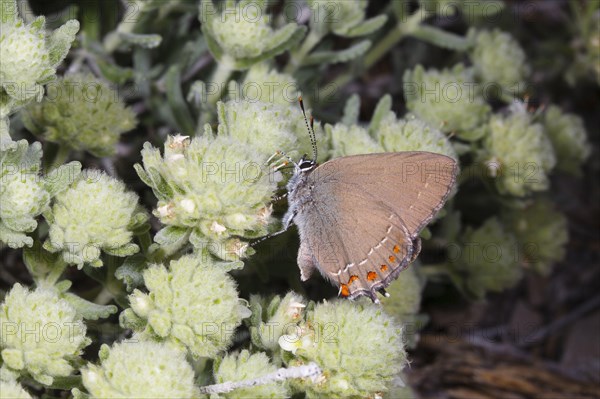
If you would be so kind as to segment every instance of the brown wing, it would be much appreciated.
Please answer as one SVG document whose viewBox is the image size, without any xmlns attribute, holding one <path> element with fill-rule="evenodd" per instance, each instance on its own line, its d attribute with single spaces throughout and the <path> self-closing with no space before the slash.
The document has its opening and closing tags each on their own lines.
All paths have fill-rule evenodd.
<svg viewBox="0 0 600 399">
<path fill-rule="evenodd" d="M 303 242 L 301 266 L 305 276 L 313 263 L 324 276 L 339 286 L 341 295 L 352 297 L 363 295 L 375 296 L 374 291 L 387 286 L 414 258 L 418 252 L 416 245 L 419 231 L 428 223 L 442 206 L 454 182 L 456 174 L 456 162 L 450 158 L 437 154 L 421 152 L 370 154 L 339 158 L 321 165 L 311 174 L 309 184 L 313 185 L 312 204 L 303 208 L 302 214 L 295 218 Z"/>
</svg>

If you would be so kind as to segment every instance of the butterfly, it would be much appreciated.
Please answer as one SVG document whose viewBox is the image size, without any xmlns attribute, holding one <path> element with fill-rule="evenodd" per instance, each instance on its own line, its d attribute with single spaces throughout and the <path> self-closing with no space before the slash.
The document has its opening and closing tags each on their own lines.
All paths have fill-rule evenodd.
<svg viewBox="0 0 600 399">
<path fill-rule="evenodd" d="M 309 130 L 313 147 L 313 159 L 306 159 L 306 154 L 294 166 L 294 173 L 287 185 L 288 209 L 283 219 L 284 231 L 295 223 L 300 237 L 300 246 L 297 258 L 302 280 L 306 281 L 316 269 L 328 280 L 339 288 L 339 295 L 348 298 L 367 296 L 378 304 L 377 292 L 388 297 L 385 288 L 418 256 L 421 249 L 420 232 L 435 216 L 445 203 L 454 185 L 458 171 L 458 164 L 453 158 L 435 153 L 419 151 L 368 154 L 340 157 L 319 165 L 316 161 L 316 142 L 311 118 Z M 300 98 L 300 104 L 304 113 L 304 107 Z"/>
</svg>

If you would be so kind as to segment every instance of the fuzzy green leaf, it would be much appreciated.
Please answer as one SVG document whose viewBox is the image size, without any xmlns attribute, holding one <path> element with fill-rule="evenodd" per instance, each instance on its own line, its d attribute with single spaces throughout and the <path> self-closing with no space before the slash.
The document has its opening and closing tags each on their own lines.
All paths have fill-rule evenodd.
<svg viewBox="0 0 600 399">
<path fill-rule="evenodd" d="M 146 319 L 141 318 L 130 308 L 123 310 L 119 316 L 119 323 L 121 327 L 125 329 L 138 330 L 143 330 L 147 323 Z"/>
<path fill-rule="evenodd" d="M 2 0 L 0 3 L 0 22 L 3 23 L 16 22 L 19 18 L 17 4 L 16 0 Z"/>
<path fill-rule="evenodd" d="M 139 163 L 134 164 L 134 166 L 136 172 L 144 184 L 145 184 L 150 187 L 151 187 L 155 186 L 152 180 L 148 174 L 144 169 Z"/>
<path fill-rule="evenodd" d="M 145 210 L 142 206 L 138 206 L 135 213 L 132 217 L 128 227 L 130 229 L 136 234 L 144 233 L 149 230 L 148 221 L 149 217 Z"/>
<path fill-rule="evenodd" d="M 387 15 L 380 15 L 366 20 L 354 27 L 349 30 L 343 35 L 346 37 L 355 37 L 364 36 L 372 33 L 380 29 L 387 21 Z"/>
<path fill-rule="evenodd" d="M 149 167 L 146 173 L 150 176 L 152 183 L 149 187 L 152 187 L 153 191 L 157 198 L 163 200 L 167 200 L 173 196 L 173 191 L 172 189 L 158 171 L 154 167 Z"/>
<path fill-rule="evenodd" d="M 52 33 L 48 39 L 49 55 L 49 60 L 51 65 L 56 66 L 62 62 L 68 53 L 79 29 L 80 25 L 77 20 L 70 20 Z"/>
<path fill-rule="evenodd" d="M 103 248 L 103 251 L 110 255 L 119 257 L 123 257 L 130 256 L 139 252 L 139 246 L 133 243 L 129 243 L 122 246 L 115 248 Z"/>
<path fill-rule="evenodd" d="M 150 49 L 158 47 L 161 43 L 162 39 L 161 35 L 155 34 L 138 34 L 119 32 L 119 38 L 124 42 L 131 45 L 138 46 L 143 48 Z"/>
<path fill-rule="evenodd" d="M 44 277 L 57 267 L 61 267 L 64 263 L 58 254 L 51 253 L 43 249 L 41 243 L 36 240 L 31 248 L 25 248 L 23 251 L 23 260 L 30 274 L 35 278 Z"/>
<path fill-rule="evenodd" d="M 347 126 L 350 126 L 358 123 L 361 102 L 359 97 L 356 93 L 347 99 L 344 109 L 343 116 L 341 123 Z"/>
<path fill-rule="evenodd" d="M 167 71 L 166 78 L 167 100 L 178 127 L 181 132 L 186 135 L 194 135 L 194 121 L 188 108 L 188 105 L 184 99 L 181 88 L 181 79 L 179 65 L 174 65 Z"/>
<path fill-rule="evenodd" d="M 141 254 L 137 254 L 126 258 L 123 264 L 115 270 L 115 277 L 125 283 L 128 292 L 130 292 L 134 289 L 144 284 L 143 274 L 142 273 L 146 266 L 146 258 Z"/>
<path fill-rule="evenodd" d="M 14 249 L 19 248 L 26 246 L 31 247 L 33 244 L 33 239 L 24 234 L 25 233 L 16 232 L 9 228 L 0 220 L 0 242 L 2 242 Z"/>
<path fill-rule="evenodd" d="M 244 262 L 242 261 L 227 261 L 223 262 L 215 262 L 215 267 L 222 269 L 228 272 L 234 270 L 240 270 L 244 268 Z"/>
<path fill-rule="evenodd" d="M 320 64 L 319 65 L 336 63 L 347 62 L 363 55 L 370 48 L 372 43 L 368 40 L 363 40 L 346 49 L 338 51 L 323 51 L 315 52 L 306 57 L 302 64 L 304 66 Z"/>
<path fill-rule="evenodd" d="M 172 226 L 167 226 L 157 232 L 154 238 L 155 242 L 162 246 L 169 246 L 181 243 L 187 241 L 190 232 L 188 228 L 184 228 Z"/>
<path fill-rule="evenodd" d="M 32 232 L 37 227 L 37 223 L 35 219 L 29 216 L 23 216 L 25 217 L 14 218 L 10 218 L 6 217 L 1 220 L 5 225 L 5 226 L 14 231 L 27 232 Z"/>
<path fill-rule="evenodd" d="M 76 312 L 80 315 L 85 319 L 90 320 L 97 320 L 101 318 L 105 318 L 117 312 L 118 308 L 113 305 L 99 305 L 92 302 L 86 300 L 74 294 L 70 293 L 66 293 L 62 295 L 62 298 L 66 300 L 75 308 Z"/>
<path fill-rule="evenodd" d="M 219 45 L 206 27 L 207 23 L 203 23 L 202 27 L 202 31 L 204 35 L 206 42 L 208 48 L 210 52 L 217 61 L 221 61 L 223 57 L 223 51 Z"/>
<path fill-rule="evenodd" d="M 112 82 L 118 84 L 125 84 L 129 80 L 133 78 L 134 74 L 134 70 L 130 68 L 121 67 L 117 65 L 112 62 L 108 62 L 101 58 L 102 57 L 97 57 L 95 60 L 101 72 L 103 77 Z"/>
<path fill-rule="evenodd" d="M 388 115 L 391 111 L 392 103 L 392 99 L 391 95 L 387 94 L 381 98 L 377 104 L 370 123 L 369 128 L 369 132 L 372 137 L 374 137 L 378 129 L 383 118 Z"/>
<path fill-rule="evenodd" d="M 305 26 L 299 26 L 295 23 L 291 23 L 278 30 L 272 39 L 270 49 L 259 56 L 251 59 L 236 60 L 235 67 L 238 69 L 246 69 L 259 62 L 272 58 L 297 45 L 304 37 L 307 30 Z"/>
<path fill-rule="evenodd" d="M 45 17 L 43 16 L 39 16 L 35 18 L 35 19 L 30 25 L 33 31 L 40 31 L 44 30 L 45 26 Z"/>
<path fill-rule="evenodd" d="M 41 143 L 35 141 L 34 143 L 24 148 L 25 150 L 20 160 L 20 164 L 25 168 L 27 172 L 35 172 L 39 171 L 40 163 L 42 156 L 42 150 Z"/>
<path fill-rule="evenodd" d="M 83 392 L 79 389 L 78 388 L 74 388 L 71 390 L 71 394 L 72 394 L 74 399 L 89 399 L 92 397 L 88 394 Z"/>
<path fill-rule="evenodd" d="M 424 25 L 420 25 L 411 32 L 411 35 L 422 40 L 442 48 L 459 51 L 464 51 L 468 49 L 470 44 L 468 39 L 464 37 L 448 32 L 432 26 Z"/>
<path fill-rule="evenodd" d="M 80 174 L 82 165 L 79 161 L 74 161 L 61 166 L 51 171 L 46 177 L 44 182 L 46 191 L 53 197 L 57 194 L 68 188 L 69 185 L 75 181 Z"/>
<path fill-rule="evenodd" d="M 0 118 L 0 151 L 8 151 L 17 147 L 16 141 L 15 143 L 10 136 L 9 131 L 9 122 L 8 118 Z M 0 108 L 1 110 L 1 103 Z"/>
</svg>

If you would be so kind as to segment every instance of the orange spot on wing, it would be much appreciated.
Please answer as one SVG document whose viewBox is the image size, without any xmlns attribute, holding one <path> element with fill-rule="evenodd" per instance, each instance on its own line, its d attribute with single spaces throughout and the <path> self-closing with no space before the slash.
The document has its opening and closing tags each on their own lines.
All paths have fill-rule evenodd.
<svg viewBox="0 0 600 399">
<path fill-rule="evenodd" d="M 346 297 L 350 295 L 350 291 L 347 285 L 345 284 L 341 284 L 340 294 L 342 297 Z"/>
<path fill-rule="evenodd" d="M 400 252 L 400 247 L 397 245 L 396 244 L 393 248 L 393 252 L 397 254 Z"/>
<path fill-rule="evenodd" d="M 388 267 L 387 265 L 383 264 L 380 266 L 380 270 L 384 272 L 387 271 Z"/>
<path fill-rule="evenodd" d="M 369 281 L 373 281 L 377 278 L 377 274 L 373 271 L 369 271 L 367 274 L 367 278 Z"/>
<path fill-rule="evenodd" d="M 358 276 L 356 275 L 351 275 L 348 282 L 348 285 L 352 284 L 354 281 L 358 280 Z"/>
<path fill-rule="evenodd" d="M 390 263 L 394 263 L 396 260 L 396 258 L 395 257 L 391 255 L 388 259 L 389 259 Z"/>
</svg>

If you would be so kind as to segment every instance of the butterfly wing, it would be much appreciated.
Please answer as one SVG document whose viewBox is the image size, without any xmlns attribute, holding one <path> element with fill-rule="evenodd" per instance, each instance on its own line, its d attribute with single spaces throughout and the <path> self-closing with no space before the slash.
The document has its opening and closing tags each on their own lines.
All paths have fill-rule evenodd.
<svg viewBox="0 0 600 399">
<path fill-rule="evenodd" d="M 298 259 L 304 280 L 315 266 L 322 274 L 340 288 L 340 295 L 351 297 L 367 295 L 374 299 L 376 290 L 386 287 L 416 256 L 420 248 L 418 234 L 443 205 L 455 181 L 457 170 L 456 161 L 443 155 L 424 152 L 403 152 L 399 153 L 369 154 L 338 158 L 319 166 L 308 176 L 307 183 L 311 188 L 311 203 L 301 209 L 294 220 L 298 227 L 302 242 Z"/>
</svg>

